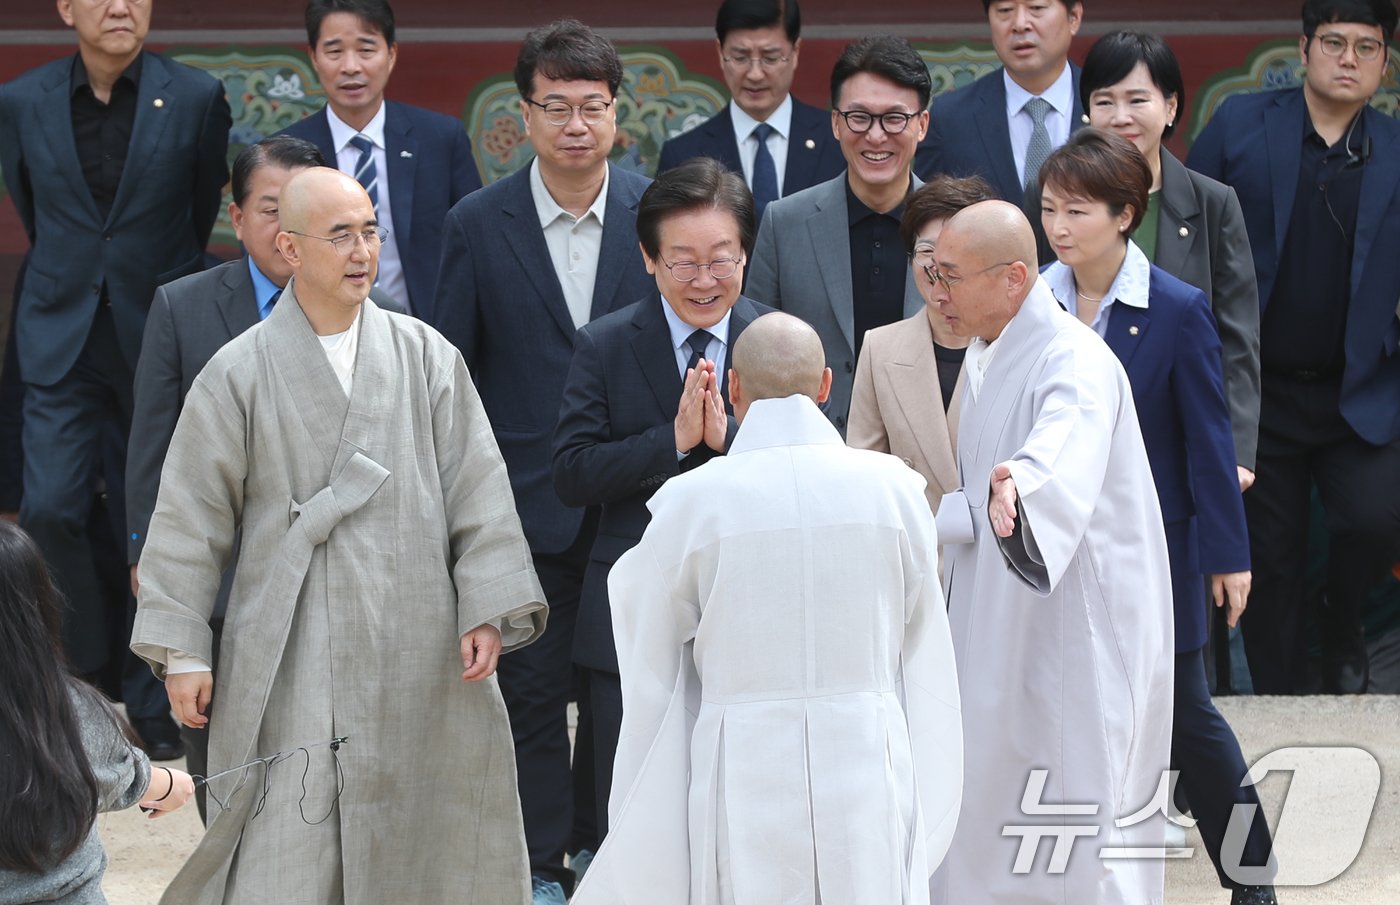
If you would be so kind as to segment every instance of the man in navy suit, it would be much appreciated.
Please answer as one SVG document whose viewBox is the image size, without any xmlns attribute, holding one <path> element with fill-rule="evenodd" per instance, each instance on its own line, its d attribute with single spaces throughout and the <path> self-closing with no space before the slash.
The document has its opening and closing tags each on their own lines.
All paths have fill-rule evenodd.
<svg viewBox="0 0 1400 905">
<path fill-rule="evenodd" d="M 460 121 L 438 113 L 384 99 L 384 92 L 397 57 L 394 14 L 387 0 L 310 0 L 304 13 L 311 60 L 327 96 L 326 108 L 285 129 L 284 133 L 313 142 L 333 165 L 360 181 L 373 201 L 379 221 L 390 229 L 381 249 L 376 287 L 419 318 L 431 322 L 437 290 L 443 219 L 454 203 L 482 186 L 468 137 Z"/>
<path fill-rule="evenodd" d="M 771 309 L 741 296 L 744 266 L 755 241 L 753 197 L 739 176 L 718 162 L 703 157 L 659 176 L 642 197 L 635 227 L 653 284 L 638 302 L 582 327 L 565 386 L 553 451 L 553 482 L 565 504 L 602 507 L 597 535 L 587 567 L 575 633 L 575 661 L 587 670 L 594 722 L 593 742 L 600 826 L 605 834 L 614 758 L 621 726 L 622 695 L 606 582 L 613 563 L 639 541 L 650 517 L 646 502 L 665 481 L 725 453 L 737 429 L 723 381 L 733 343 L 748 324 Z"/>
<path fill-rule="evenodd" d="M 654 285 L 643 264 L 636 237 L 637 204 L 650 180 L 609 164 L 616 133 L 616 99 L 624 71 L 613 45 L 581 23 L 567 19 L 528 33 L 514 71 L 527 133 L 536 156 L 524 169 L 460 201 L 443 224 L 442 274 L 433 322 L 460 349 L 475 380 L 508 471 L 518 511 L 551 612 L 546 630 L 536 643 L 502 657 L 497 674 L 511 719 L 525 828 L 537 903 L 561 903 L 575 876 L 563 863 L 566 850 L 580 872 L 597 844 L 594 816 L 607 802 L 593 802 L 589 697 L 581 693 L 578 743 L 572 769 L 566 712 L 573 685 L 574 622 L 597 519 L 596 509 L 565 505 L 555 492 L 550 475 L 551 443 L 578 327 L 636 300 Z"/>
<path fill-rule="evenodd" d="M 1364 601 L 1400 554 L 1400 319 L 1400 258 L 1393 250 L 1400 229 L 1400 123 L 1367 105 L 1384 75 L 1398 13 L 1390 0 L 1307 0 L 1299 49 L 1307 71 L 1303 87 L 1231 97 L 1219 108 L 1190 151 L 1188 167 L 1234 187 L 1245 215 L 1262 306 L 1260 340 L 1262 398 L 1255 483 L 1245 496 L 1254 572 L 1254 590 L 1242 624 L 1253 687 L 1260 693 L 1295 693 L 1306 689 L 1305 573 L 1311 486 L 1318 487 L 1330 536 L 1325 611 L 1321 614 L 1324 688 L 1333 692 L 1366 691 L 1368 668 L 1360 617 Z"/>
<path fill-rule="evenodd" d="M 132 383 L 148 309 L 157 284 L 200 270 L 228 172 L 226 154 L 230 115 L 222 85 L 210 76 L 143 50 L 152 5 L 121 0 L 99 3 L 58 0 L 59 15 L 77 34 L 78 53 L 34 69 L 0 88 L 0 164 L 32 247 L 22 293 L 16 298 L 16 345 L 24 391 L 24 477 L 20 521 L 42 548 L 68 604 L 64 622 L 65 649 L 76 672 L 90 675 L 102 669 L 114 647 L 107 635 L 108 617 L 85 528 L 92 505 L 92 478 L 108 424 L 117 424 L 123 447 L 132 412 Z"/>
<path fill-rule="evenodd" d="M 753 193 L 758 220 L 769 202 L 835 177 L 846 165 L 831 130 L 829 113 L 793 98 L 789 90 L 799 62 L 801 21 L 800 8 L 796 0 L 723 0 L 716 18 L 717 47 L 722 71 L 732 99 L 718 114 L 695 128 L 664 143 L 657 172 L 664 172 L 700 155 L 715 158 L 743 176 Z"/>
<path fill-rule="evenodd" d="M 1003 67 L 934 100 L 929 131 L 916 156 L 914 170 L 924 181 L 942 173 L 957 176 L 979 175 L 988 180 L 1003 199 L 1022 205 L 1037 235 L 1039 258 L 1042 264 L 1056 260 L 1044 237 L 1039 208 L 1038 168 L 1082 123 L 1083 110 L 1079 99 L 1078 68 L 1067 61 L 1070 45 L 1082 22 L 1083 8 L 1080 0 L 983 0 L 991 31 L 992 43 Z"/>
</svg>

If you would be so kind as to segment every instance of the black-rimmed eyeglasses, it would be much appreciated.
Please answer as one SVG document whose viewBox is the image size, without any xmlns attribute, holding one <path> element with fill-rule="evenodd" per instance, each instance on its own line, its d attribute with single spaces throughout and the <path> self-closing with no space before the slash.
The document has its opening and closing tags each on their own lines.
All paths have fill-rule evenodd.
<svg viewBox="0 0 1400 905">
<path fill-rule="evenodd" d="M 526 102 L 542 110 L 546 122 L 554 126 L 564 126 L 570 121 L 576 110 L 586 124 L 595 125 L 603 122 L 613 101 L 592 100 L 575 106 L 558 100 L 542 104 L 526 97 Z"/>
<path fill-rule="evenodd" d="M 356 246 L 356 239 L 363 240 L 367 248 L 376 250 L 387 238 L 390 232 L 386 227 L 376 226 L 357 233 L 347 233 L 332 237 L 326 237 L 313 235 L 291 230 L 286 230 L 289 234 L 328 242 L 342 256 L 348 257 L 353 251 Z"/>
<path fill-rule="evenodd" d="M 882 129 L 886 134 L 893 135 L 902 133 L 907 128 L 909 121 L 921 114 L 915 113 L 908 113 L 893 111 L 877 114 L 861 110 L 844 111 L 839 109 L 834 111 L 845 120 L 847 128 L 854 133 L 861 134 L 869 132 L 877 120 L 880 124 Z"/>
<path fill-rule="evenodd" d="M 968 275 L 968 277 L 946 276 L 939 271 L 936 265 L 926 264 L 918 264 L 925 273 L 930 282 L 934 284 L 942 283 L 946 290 L 951 292 L 955 286 L 959 284 L 969 277 L 984 274 L 997 268 L 1009 266 L 1014 262 L 999 262 Z"/>
<path fill-rule="evenodd" d="M 723 280 L 734 276 L 739 266 L 743 262 L 743 258 L 719 258 L 707 263 L 701 263 L 690 261 L 668 262 L 661 258 L 663 265 L 667 267 L 674 279 L 679 282 L 687 283 L 696 279 L 699 275 L 701 269 L 706 269 L 715 280 Z"/>
</svg>

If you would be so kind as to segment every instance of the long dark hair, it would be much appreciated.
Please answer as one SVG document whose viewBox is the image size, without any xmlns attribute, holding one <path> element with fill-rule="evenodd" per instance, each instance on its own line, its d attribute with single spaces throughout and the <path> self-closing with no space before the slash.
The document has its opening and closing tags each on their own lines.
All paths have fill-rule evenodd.
<svg viewBox="0 0 1400 905">
<path fill-rule="evenodd" d="M 81 684 L 67 675 L 61 642 L 61 602 L 38 547 L 18 526 L 0 519 L 0 867 L 33 873 L 50 869 L 82 844 L 95 820 L 98 788 L 84 747 L 69 688 Z"/>
</svg>

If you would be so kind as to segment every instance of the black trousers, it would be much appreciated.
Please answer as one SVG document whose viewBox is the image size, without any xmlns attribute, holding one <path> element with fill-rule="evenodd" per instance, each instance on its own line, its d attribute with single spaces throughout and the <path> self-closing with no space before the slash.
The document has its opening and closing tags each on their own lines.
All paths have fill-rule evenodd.
<svg viewBox="0 0 1400 905">
<path fill-rule="evenodd" d="M 1251 546 L 1253 586 L 1241 627 L 1255 693 L 1286 694 L 1302 692 L 1307 675 L 1306 640 L 1302 633 L 1306 601 L 1305 577 L 1311 486 L 1316 484 L 1326 516 L 1329 541 L 1326 587 L 1327 608 L 1322 617 L 1324 631 L 1336 639 L 1359 633 L 1363 602 L 1400 555 L 1400 441 L 1377 447 L 1360 439 L 1339 412 L 1340 379 L 1307 381 L 1266 372 L 1263 376 L 1261 413 L 1255 483 L 1244 496 Z"/>
<path fill-rule="evenodd" d="M 83 349 L 70 372 L 52 386 L 25 385 L 23 444 L 25 464 L 20 521 L 42 550 L 66 603 L 63 624 L 64 648 L 75 671 L 83 675 L 99 672 L 108 661 L 111 648 L 107 596 L 102 590 L 87 529 L 93 501 L 91 482 L 103 450 L 103 431 L 112 420 L 118 421 L 123 448 L 132 417 L 133 375 L 119 347 L 110 308 L 99 307 Z"/>
<path fill-rule="evenodd" d="M 524 826 L 532 874 L 560 883 L 567 893 L 573 889 L 574 875 L 563 865 L 566 852 L 597 848 L 596 832 L 593 828 L 592 773 L 589 758 L 571 758 L 566 709 L 576 690 L 575 668 L 572 661 L 573 637 L 584 573 L 595 532 L 597 516 L 590 514 L 570 548 L 558 554 L 535 554 L 534 565 L 550 608 L 546 632 L 532 644 L 501 657 L 497 676 L 511 721 Z M 579 696 L 580 736 L 587 730 L 589 704 L 586 694 Z"/>
<path fill-rule="evenodd" d="M 620 677 L 617 673 L 588 670 L 588 680 L 593 720 L 595 792 L 597 804 L 597 822 L 600 840 L 606 836 L 608 825 L 608 804 L 612 787 L 614 763 L 620 735 L 623 705 Z"/>
<path fill-rule="evenodd" d="M 1177 796 L 1190 808 L 1222 887 L 1233 889 L 1241 885 L 1230 879 L 1222 868 L 1221 850 L 1232 811 L 1236 805 L 1254 805 L 1254 813 L 1242 853 L 1227 853 L 1231 863 L 1249 867 L 1266 865 L 1273 845 L 1254 785 L 1239 785 L 1248 770 L 1234 732 L 1213 704 L 1207 685 L 1201 648 L 1175 655 L 1173 732 L 1171 742 L 1171 766 L 1178 771 Z"/>
</svg>

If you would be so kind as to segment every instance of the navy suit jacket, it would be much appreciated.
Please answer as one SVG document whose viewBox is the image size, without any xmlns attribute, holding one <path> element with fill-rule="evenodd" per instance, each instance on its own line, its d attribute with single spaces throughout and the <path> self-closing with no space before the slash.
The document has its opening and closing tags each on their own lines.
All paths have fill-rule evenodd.
<svg viewBox="0 0 1400 905">
<path fill-rule="evenodd" d="M 793 107 L 782 193 L 784 197 L 835 177 L 845 169 L 845 161 L 832 131 L 830 112 L 804 103 L 793 97 Z M 716 115 L 693 129 L 666 141 L 660 153 L 658 173 L 672 169 L 693 158 L 708 157 L 718 160 L 737 174 L 743 172 L 734 130 L 730 104 L 726 104 Z"/>
<path fill-rule="evenodd" d="M 438 113 L 386 100 L 385 136 L 392 223 L 385 225 L 393 231 L 404 272 L 412 313 L 424 321 L 433 322 L 441 256 L 443 220 L 454 204 L 482 185 L 468 137 L 461 122 Z M 284 129 L 284 133 L 316 144 L 332 167 L 337 159 L 325 108 Z"/>
<path fill-rule="evenodd" d="M 217 217 L 228 172 L 226 153 L 231 118 L 222 83 L 204 73 L 151 52 L 143 52 L 134 123 L 124 169 L 110 213 L 102 220 L 80 164 L 71 121 L 72 55 L 50 62 L 0 86 L 0 167 L 32 246 L 22 294 L 17 299 L 16 331 L 22 380 L 42 387 L 55 384 L 69 372 L 86 342 L 105 282 L 121 350 L 132 369 L 137 365 L 147 311 L 157 284 L 203 269 L 204 249 Z"/>
<path fill-rule="evenodd" d="M 916 152 L 914 171 L 925 182 L 940 174 L 962 177 L 976 175 L 985 178 L 1001 198 L 1023 207 L 1036 235 L 1040 262 L 1049 263 L 1055 260 L 1041 225 L 1039 196 L 1028 199 L 1016 166 L 1009 131 L 1004 70 L 1000 68 L 961 88 L 933 98 L 929 130 Z M 1071 134 L 1083 126 L 1083 110 L 1079 95 L 1080 68 L 1070 62 L 1073 84 L 1073 105 L 1069 125 Z"/>
<path fill-rule="evenodd" d="M 574 660 L 583 667 L 618 672 L 607 590 L 607 577 L 614 562 L 639 541 L 651 517 L 646 502 L 666 480 L 720 455 L 702 443 L 682 460 L 677 458 L 674 425 L 683 386 L 660 296 L 654 286 L 646 298 L 580 329 L 563 397 L 554 444 L 553 480 L 561 500 L 575 506 L 602 505 L 598 531 L 586 571 L 575 632 Z M 728 342 L 729 350 L 750 322 L 773 310 L 740 295 L 731 311 Z M 726 387 L 720 387 L 731 416 L 727 446 L 736 429 Z"/>
<path fill-rule="evenodd" d="M 1205 645 L 1207 621 L 1202 576 L 1249 570 L 1250 558 L 1242 495 L 1239 490 L 1230 417 L 1223 389 L 1221 344 L 1205 293 L 1152 265 L 1147 309 L 1117 303 L 1111 308 L 1105 338 L 1128 375 L 1165 526 L 1173 586 L 1176 651 L 1193 651 Z"/>
<path fill-rule="evenodd" d="M 1400 439 L 1400 315 L 1400 254 L 1396 254 L 1396 237 L 1400 235 L 1400 123 L 1368 106 L 1363 112 L 1371 152 L 1364 165 L 1351 266 L 1340 411 L 1352 428 L 1367 442 L 1380 446 Z M 1276 280 L 1296 194 L 1306 107 L 1301 88 L 1230 97 L 1223 103 L 1192 146 L 1186 166 L 1233 187 L 1239 198 L 1253 255 L 1261 313 L 1266 309 Z"/>
<path fill-rule="evenodd" d="M 452 209 L 444 225 L 442 273 L 434 326 L 461 351 L 477 386 L 504 459 L 527 541 L 534 553 L 557 553 L 568 549 L 578 536 L 585 510 L 560 502 L 551 479 L 551 442 L 574 349 L 576 331 L 555 272 L 536 211 L 527 167 L 465 198 Z M 603 235 L 591 310 L 594 319 L 625 306 L 656 287 L 654 278 L 646 271 L 636 235 L 636 207 L 650 179 L 610 165 Z"/>
</svg>

